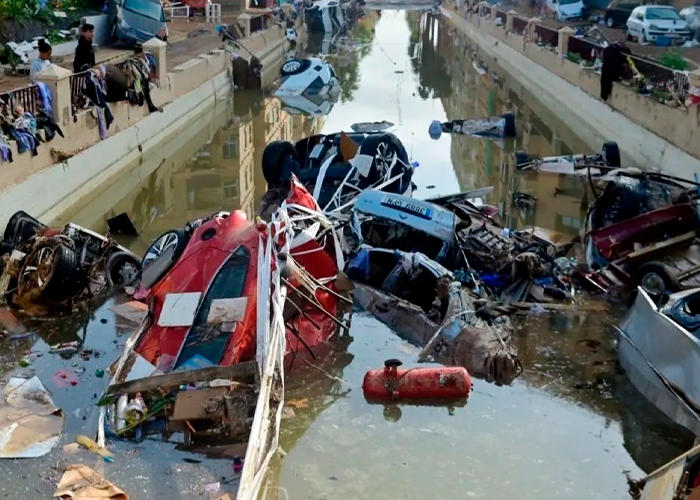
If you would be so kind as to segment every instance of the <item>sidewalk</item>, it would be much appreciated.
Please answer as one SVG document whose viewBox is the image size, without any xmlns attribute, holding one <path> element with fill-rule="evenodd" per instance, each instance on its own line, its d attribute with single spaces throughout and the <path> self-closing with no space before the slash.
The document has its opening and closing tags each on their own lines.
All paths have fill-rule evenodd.
<svg viewBox="0 0 700 500">
<path fill-rule="evenodd" d="M 167 70 L 169 71 L 173 68 L 202 53 L 218 48 L 221 40 L 216 31 L 216 26 L 223 23 L 231 24 L 236 18 L 226 17 L 219 23 L 207 23 L 197 18 L 193 18 L 189 20 L 175 20 L 169 24 L 170 33 Z M 98 47 L 96 51 L 96 63 L 113 63 L 125 59 L 133 54 L 133 50 L 110 47 Z M 0 93 L 8 92 L 25 86 L 29 84 L 29 74 L 14 76 L 10 75 L 0 76 Z M 54 63 L 72 71 L 73 55 L 58 58 Z"/>
</svg>

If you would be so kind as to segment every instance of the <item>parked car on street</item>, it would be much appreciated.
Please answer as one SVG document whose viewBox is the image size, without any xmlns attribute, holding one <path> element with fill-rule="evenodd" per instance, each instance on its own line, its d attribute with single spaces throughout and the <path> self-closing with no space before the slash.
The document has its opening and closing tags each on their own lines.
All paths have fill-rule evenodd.
<svg viewBox="0 0 700 500">
<path fill-rule="evenodd" d="M 560 21 L 569 21 L 584 18 L 587 12 L 587 8 L 582 0 L 547 0 L 547 5 L 554 14 L 555 18 Z"/>
<path fill-rule="evenodd" d="M 635 8 L 627 21 L 627 36 L 630 41 L 634 37 L 641 43 L 653 42 L 660 45 L 673 43 L 682 44 L 691 38 L 691 29 L 674 8 L 669 6 L 647 5 Z"/>
<path fill-rule="evenodd" d="M 617 26 L 625 26 L 628 19 L 634 9 L 640 6 L 639 2 L 620 0 L 613 0 L 608 6 L 605 12 L 605 23 L 609 28 L 613 28 Z"/>
</svg>

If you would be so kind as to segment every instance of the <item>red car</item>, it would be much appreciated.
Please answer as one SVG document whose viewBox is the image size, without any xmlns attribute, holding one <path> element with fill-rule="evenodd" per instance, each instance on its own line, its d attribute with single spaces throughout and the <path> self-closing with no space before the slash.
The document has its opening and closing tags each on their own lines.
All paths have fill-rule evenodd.
<svg viewBox="0 0 700 500">
<path fill-rule="evenodd" d="M 235 364 L 255 358 L 258 309 L 258 297 L 268 297 L 258 293 L 258 271 L 261 243 L 272 237 L 280 245 L 284 245 L 286 224 L 294 224 L 294 238 L 289 244 L 289 254 L 300 271 L 292 272 L 288 279 L 288 298 L 285 309 L 287 324 L 287 352 L 311 350 L 327 341 L 336 330 L 337 298 L 333 283 L 342 264 L 342 255 L 336 255 L 337 243 L 334 233 L 320 216 L 302 221 L 279 221 L 269 226 L 248 221 L 243 211 L 238 210 L 230 214 L 223 212 L 201 221 L 191 231 L 180 256 L 173 259 L 175 247 L 164 250 L 143 272 L 143 281 L 151 288 L 145 293 L 151 320 L 137 341 L 135 351 L 161 372 L 202 368 L 207 366 Z M 295 180 L 287 202 L 290 212 L 296 210 L 318 212 L 318 206 L 303 186 Z M 303 278 L 308 273 L 313 279 Z"/>
</svg>

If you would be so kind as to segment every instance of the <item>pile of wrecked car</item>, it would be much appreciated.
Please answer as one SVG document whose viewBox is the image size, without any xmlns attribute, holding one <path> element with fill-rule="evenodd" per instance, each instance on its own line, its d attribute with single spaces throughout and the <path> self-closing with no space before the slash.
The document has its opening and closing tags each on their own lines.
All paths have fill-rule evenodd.
<svg viewBox="0 0 700 500">
<path fill-rule="evenodd" d="M 514 346 L 515 314 L 535 310 L 570 310 L 581 305 L 577 297 L 581 286 L 599 294 L 640 289 L 617 334 L 620 362 L 634 384 L 669 417 L 700 434 L 700 413 L 691 374 L 697 365 L 700 305 L 700 255 L 694 258 L 698 229 L 698 185 L 658 174 L 620 168 L 619 150 L 608 142 L 600 155 L 540 159 L 518 152 L 518 167 L 578 175 L 594 192 L 581 238 L 587 263 L 578 264 L 570 255 L 575 241 L 556 245 L 537 227 L 515 230 L 498 223 L 497 209 L 484 203 L 491 187 L 421 200 L 412 197 L 415 164 L 388 122 L 353 124 L 352 131 L 314 135 L 292 143 L 275 140 L 264 149 L 261 168 L 268 188 L 254 222 L 241 211 L 218 212 L 163 233 L 140 259 L 110 239 L 73 224 L 53 230 L 20 211 L 8 224 L 2 243 L 3 268 L 0 291 L 10 305 L 29 310 L 29 304 L 59 310 L 111 287 L 129 287 L 141 316 L 119 359 L 109 369 L 109 384 L 99 401 L 100 421 L 89 446 L 106 455 L 108 440 L 125 439 L 139 442 L 153 433 L 200 453 L 230 443 L 247 449 L 237 498 L 256 498 L 269 460 L 275 451 L 284 396 L 284 375 L 298 357 L 322 362 L 331 338 L 348 329 L 352 303 L 369 312 L 422 351 L 415 362 L 433 361 L 445 366 L 401 370 L 401 360 L 387 360 L 384 368 L 368 372 L 363 387 L 367 400 L 387 404 L 441 400 L 463 405 L 472 392 L 472 376 L 499 385 L 511 384 L 524 370 Z M 285 64 L 280 92 L 291 96 L 336 85 L 335 72 L 321 60 L 290 60 Z M 516 134 L 513 114 L 496 117 L 434 124 L 432 131 L 511 137 Z M 25 452 L 38 457 L 55 446 L 53 429 L 42 446 Z M 52 410 L 54 427 L 64 423 L 49 397 L 43 404 Z M 29 378 L 26 383 L 41 393 L 41 382 Z"/>
</svg>

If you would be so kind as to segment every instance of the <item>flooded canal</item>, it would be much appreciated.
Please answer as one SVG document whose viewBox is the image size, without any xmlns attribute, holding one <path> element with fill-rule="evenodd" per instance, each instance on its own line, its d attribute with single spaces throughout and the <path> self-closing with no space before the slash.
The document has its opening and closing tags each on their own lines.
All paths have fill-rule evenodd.
<svg viewBox="0 0 700 500">
<path fill-rule="evenodd" d="M 384 359 L 398 358 L 411 365 L 419 351 L 363 311 L 355 310 L 349 334 L 336 340 L 323 367 L 299 361 L 286 384 L 289 407 L 282 424 L 281 447 L 286 454 L 274 463 L 265 492 L 265 499 L 487 498 L 492 499 L 629 499 L 626 473 L 637 478 L 692 446 L 692 438 L 665 421 L 633 388 L 617 368 L 612 327 L 622 312 L 612 304 L 607 312 L 535 314 L 521 321 L 514 341 L 525 371 L 511 386 L 500 387 L 478 380 L 467 406 L 455 408 L 420 406 L 385 407 L 366 403 L 361 386 L 365 371 L 383 366 Z M 507 157 L 518 148 L 540 155 L 591 152 L 598 147 L 583 144 L 562 118 L 551 114 L 500 71 L 495 61 L 486 60 L 443 20 L 431 14 L 414 11 L 370 11 L 352 32 L 352 46 L 309 39 L 308 52 L 324 51 L 341 79 L 342 95 L 326 116 L 307 116 L 285 108 L 280 101 L 260 92 L 238 92 L 233 103 L 219 103 L 202 123 L 193 123 L 188 137 L 174 138 L 158 158 L 150 158 L 61 218 L 105 232 L 105 220 L 126 211 L 136 223 L 141 236 L 120 241 L 141 254 L 156 236 L 189 220 L 220 210 L 244 209 L 251 219 L 266 187 L 260 168 L 264 145 L 274 140 L 293 141 L 314 133 L 346 130 L 355 122 L 391 120 L 417 168 L 413 179 L 421 198 L 492 185 L 494 189 L 485 201 L 498 207 L 502 221 L 513 229 L 537 225 L 565 235 L 575 235 L 582 226 L 584 186 L 578 181 L 552 174 L 516 173 Z M 50 498 L 62 464 L 83 461 L 131 494 L 131 500 L 214 498 L 204 486 L 218 482 L 222 492 L 234 483 L 230 459 L 212 459 L 174 450 L 172 444 L 148 440 L 138 445 L 121 441 L 109 447 L 117 457 L 112 465 L 86 455 L 71 456 L 61 448 L 81 433 L 92 434 L 96 421 L 95 401 L 107 381 L 94 375 L 118 357 L 129 329 L 110 310 L 116 298 L 60 321 L 30 323 L 37 336 L 18 340 L 0 339 L 3 373 L 38 374 L 66 415 L 65 435 L 59 446 L 44 459 L 1 461 L 0 496 L 7 498 Z M 429 139 L 429 121 L 497 115 L 509 111 L 516 112 L 518 138 L 498 141 L 460 136 Z M 49 345 L 76 340 L 92 353 L 84 358 L 50 354 Z M 535 206 L 517 209 L 511 202 L 514 191 L 535 195 Z M 75 372 L 80 383 L 64 388 L 55 377 L 59 370 Z M 23 359 L 31 363 L 25 368 L 16 368 Z"/>
</svg>

